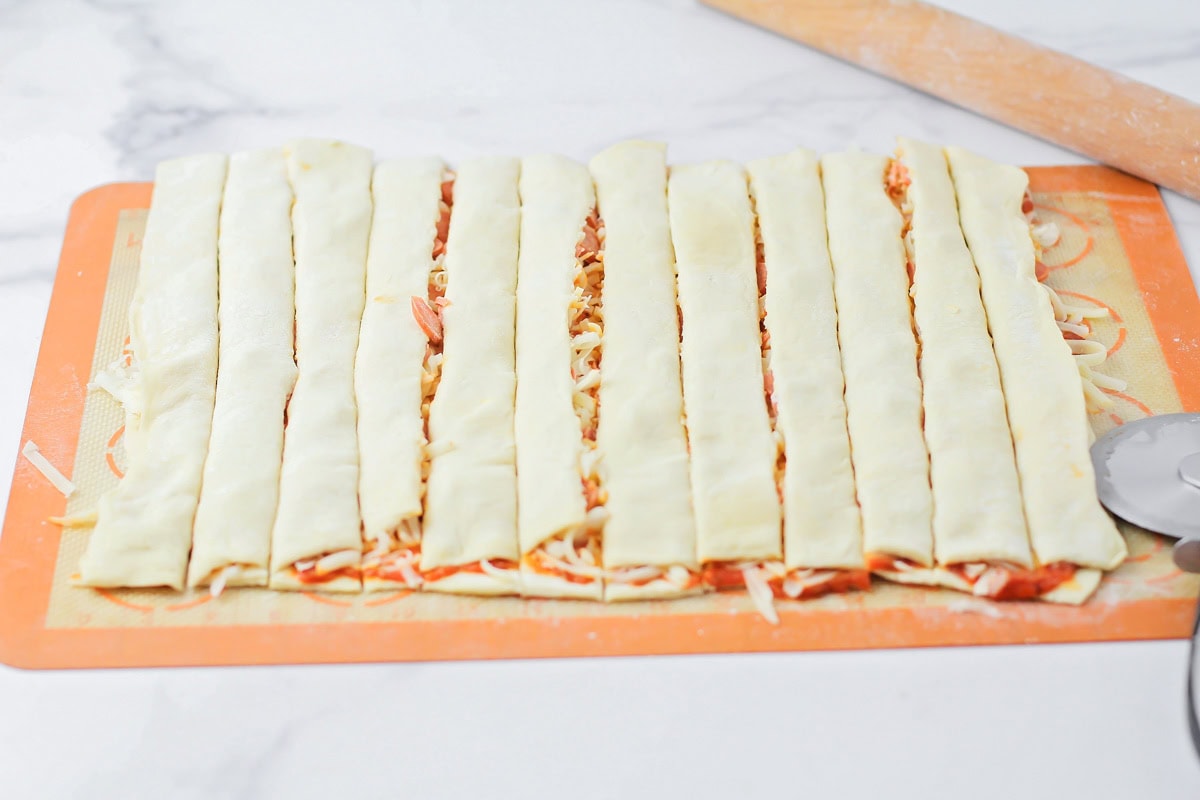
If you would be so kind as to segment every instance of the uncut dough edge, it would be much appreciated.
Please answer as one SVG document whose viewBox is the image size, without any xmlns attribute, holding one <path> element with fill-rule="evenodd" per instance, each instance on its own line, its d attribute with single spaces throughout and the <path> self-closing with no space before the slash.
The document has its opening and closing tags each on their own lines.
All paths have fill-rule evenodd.
<svg viewBox="0 0 1200 800">
<path fill-rule="evenodd" d="M 750 162 L 747 166 L 762 238 L 767 275 L 766 326 L 771 338 L 771 361 L 778 413 L 777 426 L 785 441 L 786 467 L 784 475 L 784 564 L 789 568 L 863 568 L 861 517 L 856 499 L 847 425 L 832 268 L 828 251 L 823 193 L 816 154 L 803 148 L 789 154 Z"/>
<path fill-rule="evenodd" d="M 1020 209 L 1029 183 L 1025 171 L 995 162 L 956 147 L 945 148 L 960 210 L 960 222 L 980 276 L 983 300 L 999 366 L 1033 550 L 1040 563 L 1068 562 L 1104 570 L 1116 568 L 1128 554 L 1124 539 L 1099 502 L 1089 453 L 1091 433 L 1081 381 L 1070 350 L 1056 324 L 1048 295 L 1036 279 L 1033 243 L 1027 220 Z"/>
<path fill-rule="evenodd" d="M 588 164 L 596 189 L 599 212 L 605 223 L 605 346 L 601 384 L 601 412 L 597 439 L 604 456 L 604 475 L 610 518 L 606 525 L 603 556 L 605 568 L 646 565 L 696 567 L 695 530 L 684 427 L 674 260 L 671 246 L 666 195 L 667 175 L 664 144 L 634 141 L 617 144 L 596 155 Z M 637 587 L 622 587 L 611 593 L 612 581 L 607 583 L 605 600 L 637 598 Z"/>
<path fill-rule="evenodd" d="M 518 188 L 519 160 L 492 156 L 466 161 L 458 167 L 445 261 L 448 305 L 443 310 L 443 353 L 445 357 L 441 381 L 430 408 L 429 430 L 432 448 L 444 442 L 451 448 L 432 460 L 427 486 L 421 570 L 470 564 L 484 560 L 518 560 L 514 415 L 515 411 L 515 305 L 520 216 Z M 425 582 L 424 590 L 456 592 L 459 581 Z M 496 578 L 510 594 L 514 589 Z"/>
<path fill-rule="evenodd" d="M 354 363 L 365 296 L 366 258 L 372 211 L 370 189 L 373 161 L 371 150 L 343 143 L 321 140 L 295 140 L 286 146 L 288 173 L 295 197 L 292 214 L 296 273 L 296 351 L 299 376 L 287 411 L 279 507 L 273 531 L 270 586 L 274 589 L 306 589 L 332 592 L 361 590 L 361 580 L 345 576 L 320 584 L 305 584 L 289 572 L 294 562 L 350 549 L 361 555 L 362 540 L 358 496 L 357 410 L 354 395 Z"/>
<path fill-rule="evenodd" d="M 220 217 L 218 245 L 218 313 L 219 335 L 216 399 L 199 503 L 196 514 L 188 579 L 190 588 L 206 584 L 223 568 L 236 565 L 241 569 L 226 581 L 226 586 L 267 585 L 271 532 L 277 505 L 283 445 L 285 407 L 296 378 L 293 335 L 294 295 L 291 219 L 292 194 L 281 147 L 233 154 L 230 158 Z"/>
<path fill-rule="evenodd" d="M 688 436 L 691 445 L 690 462 L 697 535 L 697 556 L 699 563 L 782 559 L 782 519 L 774 476 L 776 449 L 764 394 L 753 215 L 745 172 L 732 162 L 716 161 L 671 168 L 668 184 L 668 209 L 678 277 L 679 305 L 684 321 L 681 348 L 683 397 Z M 704 321 L 689 326 L 688 319 Z"/>
<path fill-rule="evenodd" d="M 545 155 L 522 158 L 520 180 L 521 224 L 518 260 L 516 338 L 516 404 L 515 421 L 518 492 L 518 535 L 521 553 L 522 593 L 527 596 L 602 600 L 603 580 L 582 584 L 531 569 L 523 558 L 548 539 L 583 525 L 587 506 L 581 488 L 580 456 L 585 448 L 580 420 L 574 409 L 574 382 L 571 377 L 572 351 L 569 320 L 577 262 L 576 250 L 587 218 L 596 202 L 590 175 L 584 166 L 561 156 Z"/>
<path fill-rule="evenodd" d="M 358 495 L 363 523 L 363 548 L 369 552 L 379 537 L 392 537 L 405 521 L 419 519 L 422 513 L 425 432 L 422 412 L 424 361 L 429 339 L 413 317 L 412 297 L 428 298 L 445 165 L 439 157 L 384 160 L 375 167 L 371 182 L 373 208 L 366 266 L 366 295 L 354 364 L 354 382 L 359 453 Z M 406 588 L 406 584 L 381 577 L 364 577 L 364 591 Z"/>
<path fill-rule="evenodd" d="M 97 522 L 80 563 L 80 585 L 103 587 L 166 586 L 183 589 L 215 401 L 217 362 L 217 243 L 218 219 L 227 163 L 225 155 L 198 155 L 159 163 L 142 249 L 136 289 L 130 309 L 130 341 L 141 372 L 142 409 L 134 447 L 127 449 L 128 467 L 124 478 L 99 500 Z"/>
<path fill-rule="evenodd" d="M 1022 505 L 1016 464 L 996 359 L 988 329 L 976 268 L 960 228 L 956 200 L 945 157 L 938 146 L 903 138 L 899 140 L 900 159 L 909 171 L 908 199 L 912 209 L 913 293 L 918 334 L 921 344 L 920 366 L 926 442 L 930 453 L 935 553 L 939 564 L 987 561 L 1011 562 L 1029 568 L 1033 562 Z"/>
<path fill-rule="evenodd" d="M 883 189 L 887 157 L 850 151 L 821 158 L 840 345 L 846 388 L 847 419 L 858 500 L 862 507 L 864 551 L 899 556 L 928 567 L 933 562 L 932 499 L 928 476 L 929 462 L 922 429 L 921 387 L 917 369 L 917 350 L 910 316 L 905 252 L 900 236 L 902 217 Z"/>
</svg>

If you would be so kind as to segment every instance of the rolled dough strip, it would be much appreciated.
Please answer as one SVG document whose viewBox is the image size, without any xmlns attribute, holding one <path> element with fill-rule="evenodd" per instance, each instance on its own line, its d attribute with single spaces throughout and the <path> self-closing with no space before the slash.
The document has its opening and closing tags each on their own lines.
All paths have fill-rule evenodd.
<svg viewBox="0 0 1200 800">
<path fill-rule="evenodd" d="M 462 163 L 457 175 L 445 262 L 448 304 L 443 311 L 443 351 L 445 358 L 441 380 L 429 412 L 430 447 L 439 453 L 431 462 L 425 509 L 421 570 L 468 565 L 487 559 L 515 562 L 519 559 L 514 425 L 515 387 L 515 300 L 520 218 L 518 187 L 520 161 L 509 158 L 482 158 Z M 457 581 L 427 580 L 424 589 L 462 591 Z M 515 585 L 503 580 L 507 592 Z"/>
<path fill-rule="evenodd" d="M 125 478 L 99 501 L 97 522 L 80 565 L 80 584 L 101 587 L 183 587 L 213 414 L 218 356 L 217 299 L 217 247 L 218 219 L 227 163 L 225 155 L 199 155 L 160 163 L 142 248 L 136 291 L 130 312 L 130 341 L 141 370 L 141 409 L 137 447 L 130 452 Z"/>
<path fill-rule="evenodd" d="M 920 366 L 934 505 L 933 528 L 936 557 L 939 565 L 996 560 L 1031 567 L 1032 561 L 1012 443 L 998 369 L 980 293 L 979 278 L 958 222 L 957 201 L 941 147 L 901 138 L 899 152 L 911 181 L 907 194 L 912 216 L 910 256 L 915 264 L 913 287 L 916 323 L 921 345 Z"/>
<path fill-rule="evenodd" d="M 916 347 L 909 305 L 905 250 L 901 238 L 902 217 L 883 189 L 886 157 L 850 152 L 823 156 L 822 163 L 830 251 L 834 272 L 839 338 L 846 389 L 847 420 L 858 499 L 861 506 L 865 551 L 903 557 L 926 567 L 932 563 L 931 501 L 928 455 L 922 432 L 921 386 L 917 370 Z"/>
<path fill-rule="evenodd" d="M 340 142 L 305 139 L 287 144 L 287 172 L 296 197 L 292 213 L 296 275 L 296 351 L 299 376 L 289 405 L 282 466 L 279 508 L 273 531 L 270 586 L 276 589 L 318 589 L 326 591 L 357 591 L 362 588 L 358 572 L 362 545 L 358 495 L 359 454 L 356 430 L 357 417 L 354 390 L 354 363 L 364 305 L 366 261 L 372 211 L 371 189 L 372 151 Z M 342 566 L 313 581 L 302 579 L 300 572 L 323 570 L 311 562 L 336 554 Z"/>
<path fill-rule="evenodd" d="M 366 301 L 361 323 L 354 375 L 360 467 L 358 491 L 363 521 L 364 548 L 372 552 L 380 541 L 393 546 L 403 522 L 415 528 L 422 513 L 422 464 L 425 435 L 421 411 L 423 363 L 429 340 L 413 316 L 412 297 L 427 298 L 445 166 L 439 158 L 413 158 L 382 162 L 375 169 L 372 181 L 373 213 L 366 270 Z M 382 577 L 364 577 L 364 587 L 373 590 L 405 585 Z"/>
<path fill-rule="evenodd" d="M 752 162 L 747 166 L 764 248 L 767 279 L 765 302 L 777 412 L 777 429 L 784 437 L 786 460 L 784 479 L 784 561 L 788 568 L 859 568 L 863 567 L 861 518 L 856 499 L 848 433 L 831 264 L 827 244 L 824 203 L 817 158 L 810 150 L 797 150 L 789 154 Z"/>
<path fill-rule="evenodd" d="M 630 584 L 610 581 L 605 583 L 605 601 L 610 602 L 618 602 L 676 598 L 687 595 L 697 594 L 702 591 L 698 586 L 682 585 L 663 579 L 658 579 L 642 584 Z"/>
<path fill-rule="evenodd" d="M 774 476 L 776 449 L 764 394 L 753 217 L 745 172 L 729 161 L 672 167 L 668 187 L 670 226 L 677 263 L 679 304 L 684 322 L 681 347 L 682 377 L 687 430 L 691 448 L 691 479 L 694 495 L 698 558 L 700 562 L 782 559 L 781 514 Z"/>
<path fill-rule="evenodd" d="M 441 593 L 480 596 L 501 596 L 522 594 L 523 586 L 518 570 L 498 568 L 490 573 L 462 570 L 436 581 L 424 584 L 422 589 Z"/>
<path fill-rule="evenodd" d="M 1095 569 L 1079 569 L 1072 578 L 1052 590 L 1041 595 L 1039 599 L 1045 602 L 1050 602 L 1068 605 L 1082 605 L 1098 588 L 1103 576 L 1103 571 Z"/>
<path fill-rule="evenodd" d="M 676 566 L 696 569 L 696 534 L 692 505 L 681 385 L 675 273 L 667 211 L 665 145 L 646 142 L 625 142 L 609 148 L 590 161 L 600 213 L 605 223 L 605 335 L 598 444 L 604 456 L 603 470 L 610 514 L 605 530 L 603 557 L 605 567 Z M 645 592 L 682 594 L 686 590 L 673 588 L 664 581 L 646 584 Z M 606 594 L 606 599 L 636 598 L 639 586 L 622 586 L 620 592 Z"/>
<path fill-rule="evenodd" d="M 577 263 L 576 252 L 584 224 L 595 203 L 591 177 L 585 167 L 560 156 L 545 155 L 522 159 L 520 181 L 521 223 L 517 289 L 516 350 L 517 385 L 515 426 L 518 487 L 518 529 L 522 557 L 549 539 L 584 527 L 587 506 L 581 487 L 581 459 L 584 449 L 580 420 L 574 408 L 575 383 L 572 377 L 573 352 L 569 320 Z M 603 582 L 579 583 L 533 569 L 523 558 L 521 568 L 523 589 L 527 595 L 602 599 Z"/>
<path fill-rule="evenodd" d="M 1089 450 L 1091 434 L 1079 372 L 1054 318 L 1048 294 L 1036 279 L 1034 248 L 1029 225 L 1021 209 L 1028 184 L 1028 175 L 1016 167 L 1001 165 L 957 147 L 945 148 L 958 201 L 961 225 L 980 276 L 984 304 L 996 354 L 1016 456 L 1024 509 L 1034 553 L 1039 563 L 1067 562 L 1106 570 L 1115 568 L 1127 555 L 1126 543 L 1098 501 Z"/>
<path fill-rule="evenodd" d="M 219 366 L 212 428 L 196 519 L 188 585 L 207 585 L 224 570 L 226 586 L 267 585 L 271 532 L 277 506 L 284 433 L 284 411 L 298 372 L 294 360 L 294 269 L 290 212 L 293 197 L 281 148 L 234 154 L 230 159 L 221 211 L 219 239 Z"/>
<path fill-rule="evenodd" d="M 931 568 L 906 566 L 902 569 L 874 569 L 873 574 L 901 584 L 940 587 L 995 600 L 997 596 L 981 590 L 985 588 L 988 579 L 979 577 L 971 578 L 946 566 L 939 565 Z M 1000 600 L 1024 599 L 1072 605 L 1081 605 L 1093 594 L 1098 587 L 1103 574 L 1100 570 L 1084 568 L 1076 570 L 1060 584 L 1040 594 L 1031 594 L 1027 597 L 1000 594 Z M 1009 572 L 1016 580 L 1020 581 L 1028 575 L 1016 567 L 996 567 Z M 990 570 L 985 564 L 980 566 Z"/>
<path fill-rule="evenodd" d="M 520 183 L 521 227 L 517 290 L 516 353 L 518 378 L 516 400 L 517 472 L 520 491 L 519 524 L 521 552 L 526 554 L 548 538 L 584 523 L 585 503 L 580 486 L 579 458 L 582 451 L 580 422 L 573 408 L 574 383 L 571 378 L 572 353 L 567 316 L 573 293 L 577 246 L 585 219 L 595 202 L 590 175 L 583 166 L 557 156 L 536 156 L 522 160 Z"/>
</svg>

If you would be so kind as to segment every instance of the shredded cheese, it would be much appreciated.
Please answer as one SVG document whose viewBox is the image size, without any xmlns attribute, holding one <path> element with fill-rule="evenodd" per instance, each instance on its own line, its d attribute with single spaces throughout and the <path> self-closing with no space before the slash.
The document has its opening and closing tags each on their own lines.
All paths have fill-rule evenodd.
<svg viewBox="0 0 1200 800">
<path fill-rule="evenodd" d="M 125 357 L 120 357 L 105 368 L 96 373 L 86 387 L 90 390 L 97 389 L 108 393 L 129 413 L 137 415 L 141 413 L 141 378 L 137 363 L 131 357 L 127 363 Z"/>
<path fill-rule="evenodd" d="M 1061 236 L 1058 226 L 1054 223 L 1048 222 L 1046 223 L 1034 224 L 1031 229 L 1031 234 L 1036 243 L 1043 248 L 1050 248 L 1057 244 Z"/>
<path fill-rule="evenodd" d="M 743 571 L 747 592 L 759 613 L 771 624 L 778 625 L 780 621 L 774 606 L 773 594 L 766 579 L 756 567 L 745 567 Z"/>
<path fill-rule="evenodd" d="M 1060 330 L 1066 333 L 1070 333 L 1080 337 L 1085 337 L 1090 334 L 1090 330 L 1084 325 L 1070 322 L 1066 320 L 1057 320 L 1057 324 Z"/>
<path fill-rule="evenodd" d="M 1005 570 L 993 567 L 986 570 L 973 585 L 971 592 L 977 596 L 988 597 L 997 594 L 1008 582 L 1008 576 Z"/>
<path fill-rule="evenodd" d="M 236 564 L 231 564 L 219 570 L 210 583 L 210 593 L 213 598 L 218 598 L 223 592 L 226 587 L 228 581 L 237 576 L 241 571 L 241 567 Z"/>
<path fill-rule="evenodd" d="M 1101 389 L 1108 389 L 1116 391 L 1124 391 L 1128 385 L 1126 381 L 1106 375 L 1094 372 L 1085 366 L 1080 368 L 1082 373 L 1092 384 Z"/>
<path fill-rule="evenodd" d="M 485 574 L 506 584 L 516 590 L 520 589 L 520 581 L 518 572 L 515 570 L 498 568 L 491 564 L 490 561 L 485 559 L 479 562 L 481 571 Z"/>
<path fill-rule="evenodd" d="M 984 563 L 974 563 L 970 564 L 966 564 L 963 568 L 964 575 L 969 579 L 973 580 L 978 578 L 988 569 L 988 565 Z"/>
<path fill-rule="evenodd" d="M 801 569 L 790 574 L 783 580 L 782 591 L 789 597 L 795 599 L 800 597 L 809 589 L 821 586 L 832 581 L 839 573 L 835 570 L 825 570 Z"/>
<path fill-rule="evenodd" d="M 325 575 L 346 567 L 353 566 L 359 563 L 362 554 L 356 550 L 343 550 L 334 552 L 324 556 L 316 561 L 313 567 L 317 575 Z"/>
<path fill-rule="evenodd" d="M 415 561 L 415 555 L 409 553 L 407 557 L 401 558 L 396 561 L 395 566 L 400 572 L 405 584 L 410 588 L 417 588 L 423 584 L 423 580 L 413 565 Z"/>
<path fill-rule="evenodd" d="M 97 522 L 98 515 L 95 511 L 85 514 L 69 516 L 53 516 L 46 518 L 49 523 L 65 528 L 91 527 Z"/>
<path fill-rule="evenodd" d="M 666 570 L 665 579 L 681 588 L 685 588 L 692 580 L 692 575 L 685 567 L 678 565 L 672 565 Z"/>
<path fill-rule="evenodd" d="M 75 484 L 42 455 L 38 447 L 32 440 L 28 440 L 22 449 L 22 455 L 61 493 L 67 498 L 76 490 Z"/>
<path fill-rule="evenodd" d="M 606 576 L 607 580 L 618 583 L 638 583 L 663 577 L 664 571 L 661 567 L 647 565 L 629 568 L 610 570 Z"/>
<path fill-rule="evenodd" d="M 1121 391 L 1125 386 L 1124 382 L 1093 371 L 1092 367 L 1098 366 L 1106 361 L 1108 353 L 1107 346 L 1093 338 L 1091 327 L 1085 323 L 1089 320 L 1108 317 L 1107 309 L 1067 305 L 1052 287 L 1041 283 L 1049 298 L 1055 321 L 1070 349 L 1080 376 L 1087 409 L 1092 413 L 1113 408 L 1114 402 L 1102 389 Z M 1042 245 L 1038 238 L 1038 230 L 1047 226 L 1037 224 L 1031 212 L 1029 216 L 1031 227 L 1031 235 L 1040 249 Z M 1057 228 L 1051 223 L 1047 223 L 1054 231 L 1057 243 Z M 1048 238 L 1044 230 L 1041 237 Z"/>
</svg>

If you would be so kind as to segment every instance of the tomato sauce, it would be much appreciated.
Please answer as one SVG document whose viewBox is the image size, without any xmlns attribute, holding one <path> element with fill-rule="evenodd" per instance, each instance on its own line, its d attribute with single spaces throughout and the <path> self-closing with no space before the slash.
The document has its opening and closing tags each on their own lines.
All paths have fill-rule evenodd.
<svg viewBox="0 0 1200 800">
<path fill-rule="evenodd" d="M 360 571 L 357 567 L 349 566 L 324 573 L 318 573 L 315 568 L 303 571 L 293 569 L 296 579 L 301 583 L 307 585 L 318 585 L 328 583 L 340 578 L 348 578 L 359 581 Z"/>
<path fill-rule="evenodd" d="M 439 567 L 420 573 L 426 582 L 433 583 L 459 573 L 465 573 L 486 574 L 480 561 L 464 564 Z M 490 565 L 499 570 L 517 569 L 517 564 L 511 560 L 503 559 L 489 559 Z"/>
<path fill-rule="evenodd" d="M 537 573 L 555 577 L 573 584 L 584 585 L 595 583 L 597 578 L 577 574 L 559 570 L 553 565 L 544 560 L 540 551 L 536 550 L 525 556 L 522 560 L 522 565 Z"/>
</svg>

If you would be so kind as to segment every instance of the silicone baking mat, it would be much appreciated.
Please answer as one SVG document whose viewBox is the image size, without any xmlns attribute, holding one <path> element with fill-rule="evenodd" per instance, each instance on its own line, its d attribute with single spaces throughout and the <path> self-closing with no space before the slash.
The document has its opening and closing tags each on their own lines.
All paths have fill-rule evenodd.
<svg viewBox="0 0 1200 800">
<path fill-rule="evenodd" d="M 871 591 L 777 603 L 781 625 L 768 624 L 742 593 L 715 594 L 681 600 L 615 604 L 506 598 L 484 599 L 401 592 L 352 596 L 231 589 L 215 600 L 205 592 L 83 589 L 69 584 L 87 540 L 88 528 L 59 530 L 46 517 L 88 513 L 122 472 L 122 414 L 112 397 L 88 386 L 90 375 L 121 357 L 126 333 L 126 309 L 133 289 L 151 184 L 115 184 L 93 190 L 79 198 L 71 213 L 21 442 L 32 441 L 79 486 L 67 501 L 30 464 L 19 456 L 0 545 L 0 661 L 27 668 L 293 663 L 804 650 L 1186 637 L 1200 579 L 1175 570 L 1162 539 L 1126 526 L 1131 556 L 1082 608 L 1033 603 L 990 604 L 953 592 L 876 583 Z M 1129 381 L 1110 412 L 1093 417 L 1097 432 L 1148 414 L 1200 409 L 1200 305 L 1161 199 L 1153 186 L 1103 167 L 1030 169 L 1034 197 L 1043 218 L 1059 224 L 1062 240 L 1043 255 L 1049 282 L 1073 303 L 1105 306 L 1111 315 L 1095 324 L 1112 355 L 1103 371 Z"/>
</svg>

